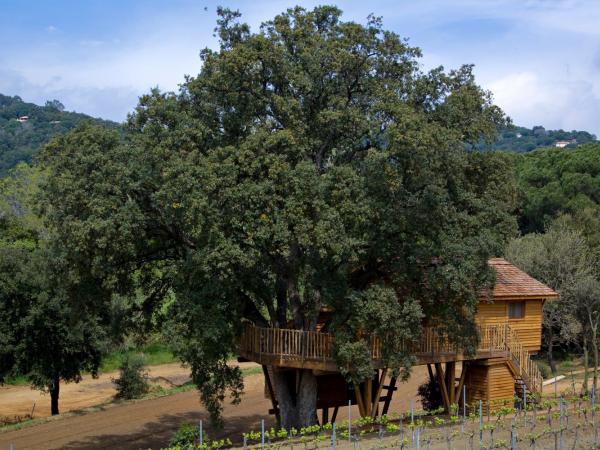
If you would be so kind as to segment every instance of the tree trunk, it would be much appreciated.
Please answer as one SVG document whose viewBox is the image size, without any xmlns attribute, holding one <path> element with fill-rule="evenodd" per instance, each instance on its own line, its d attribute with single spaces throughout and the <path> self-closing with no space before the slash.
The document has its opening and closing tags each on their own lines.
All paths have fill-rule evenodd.
<svg viewBox="0 0 600 450">
<path fill-rule="evenodd" d="M 582 394 L 586 396 L 588 392 L 589 372 L 589 355 L 587 337 L 585 331 L 583 334 L 583 341 L 584 363 L 584 378 L 582 388 Z"/>
<path fill-rule="evenodd" d="M 281 426 L 286 429 L 294 428 L 298 429 L 317 423 L 316 405 L 317 397 L 317 383 L 316 378 L 311 370 L 297 369 L 299 370 L 284 370 L 275 367 L 273 371 L 274 384 L 279 410 L 281 421 Z"/>
<path fill-rule="evenodd" d="M 553 356 L 553 335 L 550 335 L 548 340 L 547 341 L 547 356 L 549 365 L 552 373 L 555 378 L 557 374 L 557 371 Z"/>
<path fill-rule="evenodd" d="M 60 384 L 60 380 L 57 376 L 54 381 L 52 385 L 49 390 L 51 398 L 51 415 L 59 415 L 59 398 Z"/>
<path fill-rule="evenodd" d="M 596 393 L 597 391 L 597 370 L 599 362 L 599 352 L 597 338 L 597 332 L 595 328 L 593 328 L 592 333 L 592 338 L 593 358 L 594 362 L 593 375 L 593 382 L 592 384 L 593 388 L 593 392 Z"/>
</svg>

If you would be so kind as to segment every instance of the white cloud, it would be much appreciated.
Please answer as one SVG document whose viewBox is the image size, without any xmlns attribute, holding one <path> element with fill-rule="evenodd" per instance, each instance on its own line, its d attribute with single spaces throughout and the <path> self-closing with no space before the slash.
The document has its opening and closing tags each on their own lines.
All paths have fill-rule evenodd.
<svg viewBox="0 0 600 450">
<path fill-rule="evenodd" d="M 503 108 L 513 119 L 516 124 L 525 126 L 542 125 L 549 129 L 579 129 L 588 130 L 600 136 L 600 124 L 596 121 L 600 114 L 600 99 L 595 95 L 592 83 L 585 81 L 554 80 L 549 77 L 543 77 L 533 72 L 517 72 L 498 79 L 489 84 L 497 104 Z"/>
<path fill-rule="evenodd" d="M 46 31 L 49 33 L 53 33 L 59 30 L 58 29 L 58 28 L 52 25 L 50 25 L 46 27 Z"/>
</svg>

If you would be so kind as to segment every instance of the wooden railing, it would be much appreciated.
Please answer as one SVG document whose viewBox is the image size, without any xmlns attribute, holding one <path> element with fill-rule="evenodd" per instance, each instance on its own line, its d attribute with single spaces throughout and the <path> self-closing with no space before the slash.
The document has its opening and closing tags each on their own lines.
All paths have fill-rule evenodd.
<svg viewBox="0 0 600 450">
<path fill-rule="evenodd" d="M 543 383 L 543 378 L 539 369 L 535 362 L 531 358 L 531 356 L 528 351 L 524 348 L 517 335 L 516 332 L 506 325 L 507 333 L 506 347 L 509 353 L 511 362 L 531 392 L 541 392 Z"/>
<path fill-rule="evenodd" d="M 240 355 L 252 360 L 259 360 L 263 357 L 276 358 L 283 361 L 312 361 L 333 362 L 334 336 L 328 333 L 276 328 L 261 328 L 247 323 L 239 342 Z M 515 370 L 532 391 L 541 390 L 542 378 L 538 368 L 520 342 L 516 333 L 507 325 L 483 325 L 478 327 L 480 342 L 477 352 L 492 356 L 498 355 L 509 356 Z M 418 357 L 433 359 L 461 354 L 461 350 L 455 345 L 450 343 L 449 339 L 432 327 L 425 327 L 419 341 L 408 343 L 403 350 L 408 351 Z M 381 360 L 382 354 L 380 338 L 370 335 L 369 342 L 371 357 L 375 362 Z"/>
</svg>

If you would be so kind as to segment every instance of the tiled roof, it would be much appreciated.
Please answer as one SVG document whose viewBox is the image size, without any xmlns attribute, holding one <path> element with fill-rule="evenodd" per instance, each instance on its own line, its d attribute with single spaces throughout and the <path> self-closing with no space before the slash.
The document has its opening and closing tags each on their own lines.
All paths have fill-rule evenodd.
<svg viewBox="0 0 600 450">
<path fill-rule="evenodd" d="M 496 283 L 493 290 L 493 298 L 511 298 L 515 299 L 522 298 L 557 298 L 558 294 L 553 290 L 541 282 L 537 280 L 502 258 L 493 258 L 488 261 L 490 266 L 494 268 L 496 272 Z"/>
</svg>

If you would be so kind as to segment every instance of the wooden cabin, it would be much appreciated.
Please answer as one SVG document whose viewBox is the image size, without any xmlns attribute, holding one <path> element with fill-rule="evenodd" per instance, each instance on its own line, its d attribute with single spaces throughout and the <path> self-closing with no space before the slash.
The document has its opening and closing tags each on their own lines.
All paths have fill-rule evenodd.
<svg viewBox="0 0 600 450">
<path fill-rule="evenodd" d="M 420 342 L 410 344 L 409 350 L 416 356 L 416 365 L 428 365 L 430 376 L 436 378 L 441 388 L 443 404 L 448 411 L 451 405 L 462 401 L 463 386 L 466 386 L 466 400 L 469 405 L 483 400 L 486 406 L 498 400 L 512 399 L 517 391 L 540 392 L 542 388 L 542 377 L 535 363 L 529 358 L 541 349 L 542 321 L 542 309 L 545 301 L 559 296 L 556 292 L 503 259 L 495 258 L 488 262 L 496 270 L 496 283 L 491 293 L 482 293 L 476 315 L 480 338 L 480 344 L 475 354 L 467 357 L 461 350 L 449 344 L 447 337 L 440 334 L 435 327 L 424 327 Z M 271 399 L 273 407 L 271 411 L 277 415 L 277 399 L 268 375 L 274 370 L 312 369 L 317 376 L 318 385 L 317 408 L 322 410 L 323 423 L 329 420 L 329 409 L 333 407 L 332 422 L 340 406 L 347 406 L 349 401 L 358 405 L 361 415 L 375 417 L 378 413 L 387 414 L 397 380 L 387 377 L 387 369 L 381 362 L 381 346 L 376 336 L 370 339 L 371 357 L 377 370 L 372 379 L 356 387 L 350 387 L 339 372 L 333 356 L 334 336 L 320 331 L 312 332 L 288 329 L 262 328 L 247 324 L 239 345 L 240 359 L 254 361 L 262 365 L 265 376 L 266 391 Z M 461 362 L 461 372 L 457 374 L 457 362 Z"/>
</svg>

